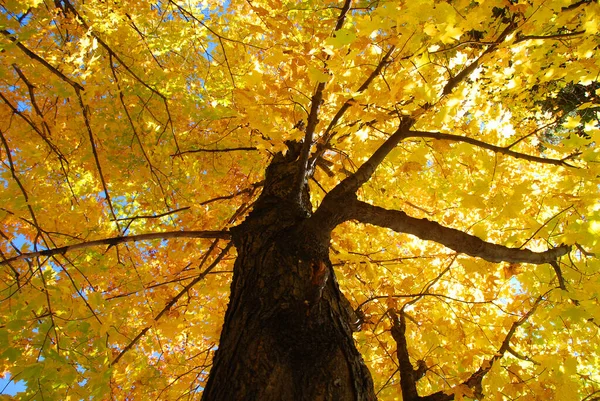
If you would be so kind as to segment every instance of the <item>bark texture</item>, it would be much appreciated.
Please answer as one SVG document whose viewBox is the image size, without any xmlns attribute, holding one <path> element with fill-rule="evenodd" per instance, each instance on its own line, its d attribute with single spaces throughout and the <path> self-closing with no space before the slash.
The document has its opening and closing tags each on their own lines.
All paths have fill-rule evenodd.
<svg viewBox="0 0 600 401">
<path fill-rule="evenodd" d="M 304 183 L 300 204 L 296 201 L 298 197 L 291 193 L 297 170 L 296 158 L 298 153 L 291 150 L 287 156 L 277 154 L 267 171 L 264 190 L 253 210 L 244 223 L 231 231 L 238 255 L 235 265 L 230 300 L 219 345 L 208 382 L 203 395 L 204 401 L 261 400 L 308 400 L 376 400 L 371 376 L 354 344 L 352 333 L 357 318 L 338 287 L 328 256 L 329 232 L 315 232 L 323 228 L 311 219 L 307 188 Z"/>
<path fill-rule="evenodd" d="M 414 218 L 399 210 L 388 210 L 358 200 L 356 192 L 372 175 L 377 167 L 398 143 L 409 136 L 413 120 L 407 116 L 401 120 L 399 127 L 355 173 L 343 180 L 326 195 L 313 215 L 307 181 L 314 171 L 306 156 L 312 146 L 289 142 L 288 153 L 275 155 L 266 172 L 263 190 L 252 211 L 241 225 L 231 229 L 231 238 L 238 252 L 231 288 L 230 302 L 226 314 L 219 346 L 203 396 L 204 401 L 236 401 L 240 400 L 283 401 L 368 401 L 376 399 L 371 376 L 354 344 L 352 332 L 361 324 L 348 301 L 340 291 L 328 256 L 330 232 L 342 222 L 352 220 L 387 228 L 439 243 L 458 252 L 496 262 L 506 261 L 521 263 L 553 263 L 562 289 L 565 282 L 555 260 L 571 251 L 565 244 L 541 253 L 489 243 L 469 234 L 426 219 Z M 454 399 L 454 393 L 441 391 L 424 397 L 418 395 L 416 383 L 426 370 L 425 364 L 415 369 L 410 363 L 405 336 L 406 326 L 402 316 L 394 319 L 393 336 L 397 342 L 401 389 L 405 400 L 445 401 Z M 480 392 L 482 378 L 489 370 L 488 366 L 475 372 L 463 385 Z"/>
</svg>

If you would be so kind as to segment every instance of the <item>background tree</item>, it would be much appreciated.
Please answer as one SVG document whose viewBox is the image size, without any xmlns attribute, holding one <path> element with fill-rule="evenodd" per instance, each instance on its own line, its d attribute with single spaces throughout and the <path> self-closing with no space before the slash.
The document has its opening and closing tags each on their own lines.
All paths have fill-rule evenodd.
<svg viewBox="0 0 600 401">
<path fill-rule="evenodd" d="M 374 400 L 526 399 L 593 400 L 600 398 L 599 300 L 598 97 L 600 7 L 596 1 L 301 1 L 261 0 L 224 2 L 23 0 L 0 5 L 0 153 L 1 289 L 0 349 L 2 370 L 27 387 L 17 396 L 24 399 Z"/>
</svg>

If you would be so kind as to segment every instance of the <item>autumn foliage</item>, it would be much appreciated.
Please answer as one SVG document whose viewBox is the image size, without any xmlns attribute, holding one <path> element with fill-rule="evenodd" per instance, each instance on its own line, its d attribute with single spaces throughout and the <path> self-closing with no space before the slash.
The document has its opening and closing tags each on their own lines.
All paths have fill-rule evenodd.
<svg viewBox="0 0 600 401">
<path fill-rule="evenodd" d="M 380 400 L 410 400 L 436 394 L 442 399 L 539 400 L 600 400 L 600 146 L 600 56 L 600 4 L 592 0 L 323 1 L 247 0 L 215 1 L 7 0 L 0 5 L 0 374 L 26 386 L 15 398 L 27 400 L 170 400 L 201 399 L 219 342 L 237 252 L 230 234 L 252 211 L 264 188 L 266 168 L 278 157 L 298 151 L 297 195 L 307 180 L 313 212 L 326 203 L 325 195 L 341 188 L 357 195 L 337 205 L 344 217 L 331 234 L 329 258 L 340 287 L 359 319 L 353 338 L 373 378 L 374 392 Z M 326 265 L 318 261 L 310 283 L 324 286 Z"/>
</svg>

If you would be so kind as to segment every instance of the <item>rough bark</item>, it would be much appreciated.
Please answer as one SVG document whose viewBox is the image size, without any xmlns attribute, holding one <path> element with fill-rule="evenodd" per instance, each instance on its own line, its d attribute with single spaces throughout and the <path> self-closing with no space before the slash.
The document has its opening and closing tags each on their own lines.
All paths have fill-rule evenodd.
<svg viewBox="0 0 600 401">
<path fill-rule="evenodd" d="M 387 228 L 441 244 L 458 252 L 493 262 L 548 263 L 554 267 L 561 289 L 567 289 L 557 260 L 571 250 L 566 244 L 541 252 L 489 243 L 474 236 L 429 220 L 413 218 L 400 210 L 388 210 L 358 200 L 356 192 L 372 175 L 378 166 L 398 143 L 411 134 L 412 118 L 404 117 L 399 127 L 357 171 L 329 191 L 313 215 L 306 179 L 315 171 L 306 162 L 307 145 L 290 142 L 287 154 L 276 154 L 267 169 L 262 192 L 245 221 L 228 232 L 212 231 L 191 231 L 152 233 L 96 240 L 20 255 L 0 263 L 40 256 L 51 256 L 87 247 L 163 238 L 189 237 L 202 238 L 230 238 L 237 249 L 238 256 L 235 264 L 229 305 L 226 313 L 219 345 L 203 395 L 205 401 L 257 400 L 306 401 L 368 401 L 376 399 L 371 376 L 355 346 L 352 334 L 360 325 L 360 320 L 338 287 L 328 254 L 331 231 L 344 221 L 352 220 Z M 422 362 L 415 370 L 410 362 L 403 319 L 394 318 L 393 338 L 397 341 L 401 380 L 400 387 L 406 400 L 443 401 L 454 399 L 454 393 L 442 391 L 425 396 L 418 396 L 416 382 L 428 368 Z M 490 370 L 488 365 L 476 371 L 462 385 L 481 393 L 481 379 Z M 199 276 L 171 301 L 155 319 L 160 318 L 189 288 L 203 278 Z M 510 346 L 512 330 L 494 360 L 500 358 Z M 147 332 L 146 327 L 112 363 L 113 364 Z M 298 174 L 299 166 L 309 169 L 303 174 Z"/>
<path fill-rule="evenodd" d="M 203 397 L 204 401 L 259 400 L 263 401 L 276 400 L 376 400 L 371 376 L 354 344 L 352 332 L 356 317 L 339 289 L 328 257 L 329 233 L 315 233 L 320 227 L 311 220 L 307 188 L 303 189 L 300 203 L 294 202 L 295 196 L 290 196 L 297 169 L 295 161 L 300 149 L 291 149 L 287 156 L 277 155 L 268 169 L 263 193 L 245 222 L 231 231 L 238 255 L 235 265 L 230 300 L 219 345 Z"/>
<path fill-rule="evenodd" d="M 40 256 L 50 256 L 91 246 L 108 245 L 115 246 L 121 243 L 162 238 L 188 237 L 203 238 L 230 238 L 237 249 L 238 256 L 235 264 L 229 305 L 226 313 L 219 345 L 203 395 L 205 401 L 261 400 L 302 401 L 368 401 L 376 399 L 371 376 L 355 346 L 352 334 L 360 325 L 360 320 L 338 287 L 328 254 L 331 231 L 342 222 L 352 220 L 388 228 L 442 244 L 458 252 L 496 262 L 550 263 L 554 267 L 561 289 L 567 289 L 557 259 L 571 251 L 570 246 L 562 245 L 544 252 L 536 252 L 489 243 L 474 236 L 429 220 L 413 218 L 400 210 L 389 210 L 360 201 L 356 193 L 395 146 L 411 134 L 412 118 L 404 117 L 399 127 L 357 171 L 329 191 L 313 215 L 307 182 L 314 170 L 306 161 L 307 146 L 300 143 L 290 143 L 286 155 L 276 154 L 267 169 L 262 192 L 252 211 L 243 223 L 227 232 L 213 231 L 188 231 L 145 234 L 96 240 L 20 255 L 0 263 Z M 405 400 L 446 401 L 454 399 L 454 394 L 441 391 L 425 396 L 418 396 L 416 382 L 428 368 L 422 361 L 416 370 L 410 362 L 405 334 L 406 326 L 403 318 L 394 320 L 393 338 L 397 341 L 401 381 L 400 385 Z M 490 370 L 488 365 L 476 371 L 463 385 L 480 393 L 482 377 Z M 189 288 L 203 278 L 199 276 L 171 301 L 155 319 L 160 318 Z M 146 327 L 112 363 L 113 364 L 148 331 Z M 494 360 L 501 357 L 509 347 L 511 332 Z M 299 166 L 307 170 L 299 175 Z"/>
<path fill-rule="evenodd" d="M 306 180 L 313 172 L 298 173 L 299 165 L 306 169 L 306 152 L 310 147 L 290 142 L 288 153 L 275 155 L 266 172 L 263 191 L 250 214 L 240 226 L 231 229 L 231 237 L 238 253 L 231 288 L 230 302 L 226 314 L 219 346 L 203 396 L 204 401 L 258 400 L 331 401 L 376 400 L 371 376 L 354 344 L 351 330 L 360 325 L 354 312 L 338 287 L 328 254 L 331 230 L 344 221 L 355 220 L 414 235 L 422 239 L 435 241 L 459 252 L 494 262 L 552 263 L 571 250 L 565 245 L 539 253 L 489 243 L 471 235 L 425 219 L 413 218 L 398 210 L 388 210 L 359 201 L 355 193 L 372 175 L 377 167 L 395 146 L 409 135 L 414 121 L 405 116 L 397 129 L 354 174 L 342 181 L 327 194 L 313 215 Z M 403 329 L 394 333 L 405 362 L 400 370 L 403 375 L 401 387 L 406 399 L 440 401 L 453 399 L 453 395 L 440 392 L 421 398 L 416 392 L 417 374 L 409 362 Z M 477 371 L 473 376 L 477 382 L 465 383 L 469 388 L 476 387 L 485 373 Z"/>
</svg>

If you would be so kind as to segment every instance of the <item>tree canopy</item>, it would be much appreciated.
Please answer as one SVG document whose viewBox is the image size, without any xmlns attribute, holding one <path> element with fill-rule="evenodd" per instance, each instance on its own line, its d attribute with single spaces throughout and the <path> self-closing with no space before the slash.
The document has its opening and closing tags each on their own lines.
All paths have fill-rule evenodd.
<svg viewBox="0 0 600 401">
<path fill-rule="evenodd" d="M 354 339 L 370 371 L 379 400 L 398 400 L 417 389 L 419 395 L 446 394 L 458 399 L 600 400 L 600 179 L 600 84 L 600 4 L 592 0 L 325 1 L 247 0 L 213 1 L 7 0 L 0 7 L 0 371 L 26 386 L 16 397 L 29 400 L 134 399 L 200 399 L 219 343 L 236 254 L 229 231 L 246 219 L 264 189 L 266 168 L 296 150 L 301 173 L 309 177 L 310 201 L 316 211 L 343 189 L 357 194 L 337 206 L 350 217 L 333 230 L 328 254 L 340 287 L 360 319 Z"/>
</svg>

